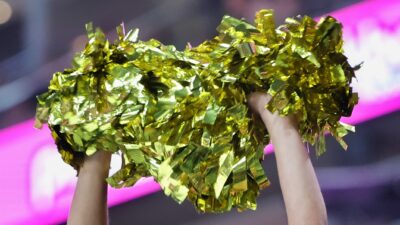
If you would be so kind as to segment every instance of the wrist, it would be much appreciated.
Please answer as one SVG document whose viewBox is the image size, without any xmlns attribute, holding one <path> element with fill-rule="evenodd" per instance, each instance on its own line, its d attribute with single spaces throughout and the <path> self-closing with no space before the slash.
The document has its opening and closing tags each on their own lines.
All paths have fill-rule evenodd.
<svg viewBox="0 0 400 225">
<path fill-rule="evenodd" d="M 284 116 L 280 116 L 277 112 L 272 113 L 267 110 L 266 111 L 268 112 L 262 112 L 261 116 L 266 127 L 269 133 L 271 133 L 292 132 L 293 131 L 298 132 L 298 129 L 297 122 L 293 115 Z"/>
<path fill-rule="evenodd" d="M 98 151 L 93 155 L 89 156 L 85 156 L 85 158 L 84 162 L 80 168 L 79 173 L 79 174 L 83 173 L 98 174 L 102 176 L 108 176 L 108 172 L 110 168 L 111 157 L 111 153 L 104 151 Z"/>
</svg>

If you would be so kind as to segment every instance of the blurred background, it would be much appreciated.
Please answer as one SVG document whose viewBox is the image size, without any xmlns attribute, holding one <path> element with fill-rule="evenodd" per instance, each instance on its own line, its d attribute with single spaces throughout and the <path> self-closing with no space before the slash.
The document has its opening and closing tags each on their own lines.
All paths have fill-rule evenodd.
<svg viewBox="0 0 400 225">
<path fill-rule="evenodd" d="M 316 18 L 331 13 L 343 21 L 346 41 L 346 53 L 353 65 L 364 62 L 364 66 L 358 73 L 354 88 L 360 93 L 360 104 L 351 117 L 343 121 L 358 125 L 355 134 L 349 134 L 345 139 L 350 149 L 344 152 L 332 137 L 328 137 L 328 153 L 318 158 L 314 158 L 314 151 L 310 149 L 328 209 L 329 225 L 400 225 L 400 56 L 400 5 L 398 0 L 207 0 L 149 0 L 145 1 L 103 0 L 0 0 L 0 171 L 0 224 L 64 224 L 75 181 L 73 169 L 64 166 L 60 160 L 47 130 L 37 131 L 32 128 L 36 105 L 35 96 L 46 90 L 53 73 L 69 67 L 73 54 L 85 47 L 86 39 L 84 25 L 91 21 L 107 33 L 110 39 L 115 39 L 115 27 L 123 21 L 127 29 L 140 28 L 139 38 L 143 40 L 154 38 L 165 44 L 172 44 L 183 50 L 188 41 L 194 46 L 216 35 L 216 29 L 223 15 L 227 14 L 252 21 L 257 10 L 264 8 L 275 9 L 277 25 L 283 23 L 286 17 L 306 14 Z M 273 184 L 260 194 L 258 210 L 220 214 L 198 214 L 190 203 L 179 205 L 153 186 L 142 194 L 136 194 L 134 189 L 123 192 L 124 196 L 112 193 L 111 199 L 118 195 L 119 200 L 112 201 L 110 211 L 111 224 L 177 224 L 219 224 L 278 225 L 287 223 L 278 180 L 274 155 L 266 155 L 264 163 L 267 175 Z"/>
</svg>

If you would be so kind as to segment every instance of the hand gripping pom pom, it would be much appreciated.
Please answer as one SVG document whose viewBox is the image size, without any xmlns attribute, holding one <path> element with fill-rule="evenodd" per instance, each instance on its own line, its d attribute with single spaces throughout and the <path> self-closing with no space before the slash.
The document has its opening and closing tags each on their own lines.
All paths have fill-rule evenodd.
<svg viewBox="0 0 400 225">
<path fill-rule="evenodd" d="M 343 54 L 342 46 L 341 25 L 332 17 L 323 18 L 318 24 L 309 17 L 287 19 L 285 24 L 275 28 L 272 10 L 262 10 L 257 13 L 254 25 L 228 16 L 224 17 L 218 28 L 218 36 L 195 47 L 179 51 L 173 46 L 166 46 L 155 40 L 143 41 L 137 40 L 138 30 L 132 30 L 125 34 L 122 26 L 117 28 L 119 39 L 111 45 L 99 29 L 94 30 L 91 24 L 87 25 L 89 41 L 85 49 L 74 57 L 72 68 L 54 74 L 47 92 L 38 96 L 37 125 L 48 124 L 64 161 L 78 170 L 85 154 L 90 155 L 99 150 L 122 154 L 124 162 L 122 168 L 106 180 L 114 187 L 132 186 L 140 177 L 153 176 L 167 194 L 179 202 L 189 199 L 200 212 L 225 212 L 236 206 L 237 210 L 255 209 L 259 190 L 269 185 L 261 164 L 263 157 L 263 147 L 268 141 L 268 134 L 261 122 L 250 114 L 245 97 L 254 90 L 270 94 L 272 98 L 266 107 L 272 111 L 279 111 L 280 115 L 296 114 L 302 139 L 315 145 L 318 156 L 325 151 L 324 133 L 329 132 L 346 148 L 342 137 L 354 127 L 338 122 L 342 116 L 350 116 L 358 98 L 350 86 L 354 71 Z"/>
</svg>

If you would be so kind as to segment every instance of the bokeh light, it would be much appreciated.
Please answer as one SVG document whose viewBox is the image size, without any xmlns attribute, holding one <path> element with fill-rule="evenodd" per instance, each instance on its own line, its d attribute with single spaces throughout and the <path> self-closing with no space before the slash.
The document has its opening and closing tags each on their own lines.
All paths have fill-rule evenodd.
<svg viewBox="0 0 400 225">
<path fill-rule="evenodd" d="M 12 15 L 12 9 L 8 2 L 0 0 L 0 24 L 4 24 L 8 22 L 10 19 Z"/>
</svg>

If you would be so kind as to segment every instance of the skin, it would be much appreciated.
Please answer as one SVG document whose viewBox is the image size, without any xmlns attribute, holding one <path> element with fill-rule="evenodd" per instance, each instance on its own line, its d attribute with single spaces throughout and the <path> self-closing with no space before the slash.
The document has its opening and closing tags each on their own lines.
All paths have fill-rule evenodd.
<svg viewBox="0 0 400 225">
<path fill-rule="evenodd" d="M 69 225 L 86 225 L 90 224 L 97 225 L 108 225 L 107 192 L 107 185 L 105 180 L 108 176 L 111 158 L 111 154 L 104 151 L 99 151 L 91 156 L 86 158 L 82 166 L 79 171 L 78 179 L 67 223 Z"/>
<path fill-rule="evenodd" d="M 248 101 L 250 109 L 261 117 L 270 134 L 272 142 L 274 146 L 279 178 L 288 219 L 288 225 L 323 225 L 327 224 L 327 214 L 325 205 L 321 191 L 309 156 L 298 132 L 297 123 L 293 117 L 281 117 L 276 113 L 272 113 L 263 107 L 270 101 L 271 96 L 261 93 L 254 93 L 249 96 Z M 107 195 L 107 187 L 105 179 L 108 175 L 110 164 L 111 154 L 104 151 L 99 151 L 92 156 L 86 158 L 84 163 L 80 170 L 77 184 L 67 224 L 72 225 L 90 224 L 97 225 L 108 225 Z"/>
<path fill-rule="evenodd" d="M 270 135 L 276 158 L 280 185 L 281 187 L 289 225 L 323 225 L 327 224 L 327 215 L 326 208 L 317 178 L 307 151 L 303 143 L 300 135 L 298 131 L 297 123 L 294 117 L 280 117 L 277 112 L 273 113 L 263 107 L 267 104 L 271 97 L 265 94 L 257 93 L 253 93 L 249 98 L 249 104 L 254 113 L 258 113 L 262 119 Z"/>
</svg>

